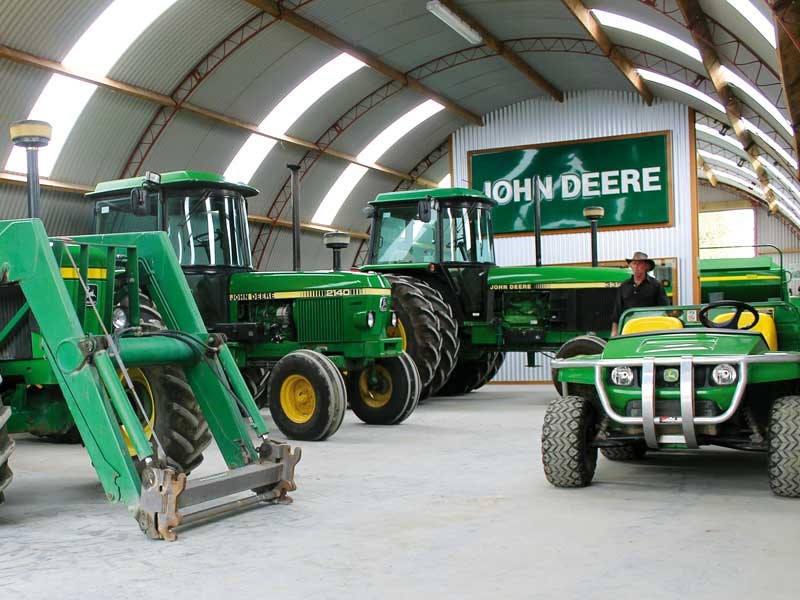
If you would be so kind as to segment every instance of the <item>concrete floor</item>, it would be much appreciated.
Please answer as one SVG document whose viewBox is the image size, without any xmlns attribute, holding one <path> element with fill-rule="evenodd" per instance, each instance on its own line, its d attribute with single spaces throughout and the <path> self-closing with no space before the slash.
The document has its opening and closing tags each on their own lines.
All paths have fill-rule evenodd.
<svg viewBox="0 0 800 600">
<path fill-rule="evenodd" d="M 304 445 L 294 505 L 265 507 L 182 532 L 177 543 L 146 540 L 123 506 L 107 505 L 81 446 L 55 446 L 21 435 L 11 462 L 16 475 L 0 512 L 0 597 L 4 600 L 34 599 L 221 598 L 337 598 L 374 599 L 441 598 L 547 599 L 590 598 L 797 598 L 794 571 L 800 546 L 800 502 L 774 497 L 768 491 L 765 456 L 722 450 L 652 455 L 638 464 L 619 464 L 600 459 L 592 487 L 568 491 L 551 487 L 542 476 L 539 445 L 542 419 L 551 388 L 534 386 L 489 386 L 465 397 L 427 402 L 402 427 L 366 427 L 349 412 L 340 431 L 328 442 Z M 214 447 L 198 474 L 222 470 L 222 461 Z"/>
</svg>

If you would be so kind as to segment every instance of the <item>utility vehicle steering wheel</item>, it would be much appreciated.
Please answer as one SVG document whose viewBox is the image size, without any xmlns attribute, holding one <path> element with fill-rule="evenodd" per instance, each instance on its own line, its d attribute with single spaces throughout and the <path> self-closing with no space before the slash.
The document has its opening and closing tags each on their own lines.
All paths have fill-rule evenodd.
<svg viewBox="0 0 800 600">
<path fill-rule="evenodd" d="M 711 328 L 730 328 L 740 330 L 748 330 L 753 328 L 758 322 L 761 314 L 752 306 L 743 302 L 732 300 L 721 301 L 710 303 L 699 311 L 698 316 L 699 321 L 706 327 Z M 733 309 L 734 313 L 731 318 L 723 322 L 716 322 L 708 318 L 708 314 L 710 310 L 724 307 Z M 738 326 L 739 317 L 746 312 L 753 314 L 753 322 L 746 326 Z"/>
</svg>

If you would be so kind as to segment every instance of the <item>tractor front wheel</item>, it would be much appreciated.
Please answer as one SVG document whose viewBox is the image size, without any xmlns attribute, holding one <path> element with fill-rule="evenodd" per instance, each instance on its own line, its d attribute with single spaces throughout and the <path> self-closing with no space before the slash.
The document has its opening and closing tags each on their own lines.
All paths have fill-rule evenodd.
<svg viewBox="0 0 800 600">
<path fill-rule="evenodd" d="M 595 470 L 597 459 L 597 447 L 590 445 L 596 431 L 597 419 L 593 406 L 581 396 L 559 396 L 550 402 L 545 415 L 541 441 L 542 460 L 545 476 L 550 483 L 557 487 L 585 487 L 591 483 Z"/>
<path fill-rule="evenodd" d="M 299 350 L 288 354 L 279 360 L 271 372 L 267 384 L 267 401 L 272 416 L 279 430 L 290 439 L 310 441 L 322 441 L 334 434 L 341 424 L 346 408 L 346 391 L 343 378 L 337 367 L 325 356 L 312 350 Z"/>
<path fill-rule="evenodd" d="M 4 491 L 8 486 L 12 479 L 12 473 L 8 464 L 8 460 L 14 449 L 15 443 L 9 436 L 7 430 L 7 423 L 11 415 L 11 408 L 3 405 L 2 400 L 0 400 L 0 505 L 4 500 Z"/>
<path fill-rule="evenodd" d="M 361 371 L 351 372 L 347 379 L 349 406 L 357 417 L 367 424 L 382 425 L 397 424 L 409 415 L 409 406 L 417 404 L 420 390 L 417 373 L 409 367 L 408 359 L 397 356 L 378 360 Z"/>
<path fill-rule="evenodd" d="M 795 498 L 800 496 L 800 396 L 787 396 L 776 399 L 773 404 L 770 415 L 769 426 L 768 464 L 769 472 L 769 484 L 772 491 L 776 495 Z"/>
</svg>

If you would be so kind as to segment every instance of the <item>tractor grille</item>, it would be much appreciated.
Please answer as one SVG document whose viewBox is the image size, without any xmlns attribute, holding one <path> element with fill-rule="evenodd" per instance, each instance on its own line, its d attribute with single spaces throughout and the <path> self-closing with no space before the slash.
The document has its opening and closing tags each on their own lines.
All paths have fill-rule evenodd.
<svg viewBox="0 0 800 600">
<path fill-rule="evenodd" d="M 32 357 L 31 336 L 31 326 L 32 318 L 28 314 L 0 345 L 0 360 L 27 359 Z M 18 285 L 14 284 L 0 286 L 0 330 L 7 325 L 25 303 L 24 295 Z"/>
<path fill-rule="evenodd" d="M 299 299 L 295 301 L 294 312 L 294 319 L 297 330 L 298 342 L 337 342 L 343 339 L 342 304 L 341 298 L 322 298 L 320 299 Z"/>
</svg>

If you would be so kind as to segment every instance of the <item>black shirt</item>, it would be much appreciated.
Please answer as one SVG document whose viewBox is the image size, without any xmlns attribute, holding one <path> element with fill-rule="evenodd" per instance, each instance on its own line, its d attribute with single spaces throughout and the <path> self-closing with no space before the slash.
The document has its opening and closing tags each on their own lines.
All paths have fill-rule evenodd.
<svg viewBox="0 0 800 600">
<path fill-rule="evenodd" d="M 611 323 L 618 323 L 621 315 L 624 310 L 629 308 L 659 306 L 665 306 L 670 304 L 663 287 L 660 282 L 654 278 L 648 275 L 642 283 L 637 286 L 634 281 L 633 276 L 629 279 L 622 283 L 619 289 L 612 313 Z"/>
</svg>

